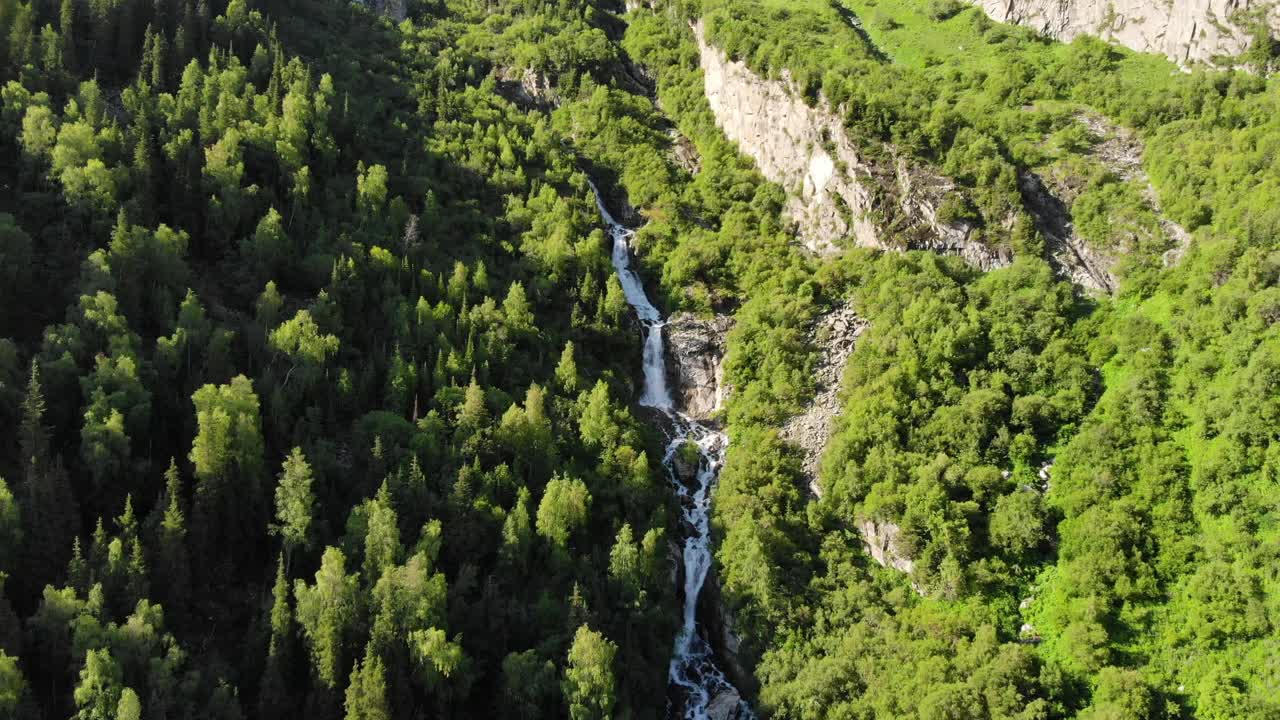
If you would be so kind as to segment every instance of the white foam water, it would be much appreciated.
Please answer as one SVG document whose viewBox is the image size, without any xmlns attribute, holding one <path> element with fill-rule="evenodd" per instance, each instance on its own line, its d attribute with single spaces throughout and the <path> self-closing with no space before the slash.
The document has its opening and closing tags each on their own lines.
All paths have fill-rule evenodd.
<svg viewBox="0 0 1280 720">
<path fill-rule="evenodd" d="M 643 356 L 644 385 L 639 404 L 664 412 L 670 420 L 673 434 L 664 454 L 663 464 L 679 500 L 687 534 L 683 541 L 682 623 L 676 638 L 669 667 L 669 694 L 668 717 L 686 720 L 709 720 L 709 710 L 716 698 L 723 697 L 720 717 L 736 720 L 754 720 L 755 716 L 715 662 L 714 655 L 697 619 L 697 603 L 712 561 L 710 542 L 710 494 L 724 461 L 727 439 L 724 435 L 693 420 L 676 409 L 667 385 L 663 333 L 665 321 L 647 297 L 640 278 L 631 265 L 630 242 L 635 232 L 618 223 L 608 211 L 597 188 L 591 184 L 597 206 L 612 241 L 612 261 L 627 300 L 641 321 L 644 335 Z M 692 485 L 683 481 L 675 468 L 677 454 L 687 442 L 693 442 L 699 453 L 697 476 Z"/>
</svg>

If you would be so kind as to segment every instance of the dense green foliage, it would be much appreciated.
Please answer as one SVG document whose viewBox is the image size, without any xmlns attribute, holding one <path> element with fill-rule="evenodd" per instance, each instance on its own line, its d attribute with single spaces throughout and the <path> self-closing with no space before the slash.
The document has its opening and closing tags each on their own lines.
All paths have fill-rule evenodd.
<svg viewBox="0 0 1280 720">
<path fill-rule="evenodd" d="M 660 714 L 676 603 L 668 575 L 669 512 L 651 436 L 625 406 L 632 393 L 628 317 L 576 147 L 558 122 L 503 99 L 501 74 L 531 68 L 548 74 L 561 95 L 584 108 L 617 70 L 610 15 L 573 3 L 429 3 L 398 27 L 356 5 L 305 1 L 262 4 L 0 2 L 3 43 L 0 230 L 0 422 L 10 428 L 0 449 L 0 561 L 8 578 L 0 622 L 0 713 L 39 717 L 539 717 Z"/>
<path fill-rule="evenodd" d="M 412 4 L 403 24 L 333 0 L 0 1 L 0 428 L 0 670 L 0 715 L 24 718 L 656 717 L 664 712 L 667 663 L 680 604 L 669 558 L 675 523 L 654 429 L 632 408 L 639 355 L 625 297 L 612 269 L 587 177 L 634 226 L 638 261 L 663 308 L 733 314 L 726 361 L 728 460 L 715 494 L 713 581 L 742 638 L 738 682 L 763 715 L 784 718 L 1263 718 L 1279 716 L 1280 575 L 1276 573 L 1280 368 L 1279 164 L 1280 80 L 1266 78 L 1268 44 L 1250 52 L 1257 74 L 1173 67 L 1087 38 L 1057 45 L 946 0 L 700 0 L 633 8 L 566 0 L 436 0 Z M 955 257 L 855 250 L 822 263 L 802 255 L 781 212 L 786 199 L 715 127 L 689 22 L 701 19 L 712 42 L 766 76 L 788 75 L 808 101 L 838 108 L 857 147 L 871 159 L 901 152 L 959 184 L 943 211 L 974 223 L 979 241 L 1017 250 L 1012 266 L 982 274 Z M 813 320 L 842 302 L 870 321 L 845 371 L 842 414 L 821 465 L 822 498 L 810 496 L 798 452 L 778 430 L 814 393 Z M 1116 298 L 1087 297 L 1052 271 L 1019 182 L 1030 172 L 1071 191 L 1066 208 L 1081 237 L 1119 260 Z M 1145 147 L 1141 176 L 1109 165 L 1096 128 L 1128 129 Z M 891 527 L 909 573 L 879 567 L 862 548 L 868 531 Z M 1170 219 L 1194 233 L 1185 257 L 1166 268 Z M 696 171 L 677 160 L 677 142 L 696 155 Z"/>
<path fill-rule="evenodd" d="M 961 182 L 994 241 L 1008 229 L 1021 258 L 1010 267 L 981 275 L 954 259 L 852 252 L 819 268 L 801 293 L 762 283 L 739 310 L 727 368 L 735 390 L 727 415 L 735 443 L 716 495 L 720 582 L 759 684 L 760 708 L 778 717 L 1273 717 L 1277 712 L 1273 658 L 1280 618 L 1272 544 L 1276 487 L 1270 461 L 1278 438 L 1269 424 L 1276 242 L 1274 162 L 1276 82 L 1238 72 L 1170 73 L 1170 65 L 1082 39 L 1064 47 L 988 21 L 978 11 L 912 2 L 787 3 L 706 1 L 685 6 L 685 18 L 701 17 L 713 42 L 766 75 L 787 71 L 810 100 L 839 106 L 859 147 L 903 149 Z M 815 308 L 845 300 L 870 321 L 844 376 L 844 412 L 823 460 L 821 500 L 807 504 L 798 460 L 773 429 L 805 393 L 811 358 L 799 349 Z M 1035 256 L 1041 243 L 1025 224 L 996 222 L 1024 211 L 1015 179 L 1026 170 L 1083 182 L 1069 210 L 1086 240 L 1126 248 L 1119 299 L 1084 299 Z M 691 32 L 656 17 L 632 19 L 630 46 L 659 62 L 659 98 L 696 142 L 705 113 Z M 1094 155 L 1086 115 L 1133 128 L 1146 144 L 1144 163 L 1166 214 L 1194 232 L 1191 250 L 1175 268 L 1161 270 L 1155 204 L 1139 185 L 1105 170 Z M 912 560 L 909 576 L 877 567 L 860 548 L 871 523 L 894 528 L 896 552 Z M 694 88 L 689 105 L 676 104 L 681 88 Z"/>
</svg>

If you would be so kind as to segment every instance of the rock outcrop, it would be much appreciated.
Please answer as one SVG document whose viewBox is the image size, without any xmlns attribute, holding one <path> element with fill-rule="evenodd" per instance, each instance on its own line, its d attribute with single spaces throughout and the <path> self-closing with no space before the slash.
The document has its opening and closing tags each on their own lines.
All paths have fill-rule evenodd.
<svg viewBox="0 0 1280 720">
<path fill-rule="evenodd" d="M 1060 195 L 1050 191 L 1042 177 L 1033 171 L 1021 171 L 1017 182 L 1024 204 L 1034 221 L 1037 229 L 1046 240 L 1050 260 L 1059 274 L 1086 289 L 1113 294 L 1118 281 L 1111 271 L 1115 258 L 1096 251 L 1075 232 L 1067 204 Z"/>
<path fill-rule="evenodd" d="M 1056 39 L 1067 41 L 1084 34 L 1094 35 L 1139 51 L 1161 53 L 1184 66 L 1196 61 L 1213 63 L 1219 59 L 1238 55 L 1249 47 L 1251 17 L 1265 18 L 1270 27 L 1280 32 L 1280 13 L 1274 0 L 974 0 L 994 20 L 1027 26 Z"/>
<path fill-rule="evenodd" d="M 671 141 L 670 152 L 671 158 L 675 164 L 694 176 L 701 170 L 701 158 L 695 145 L 675 128 L 670 128 L 667 134 Z"/>
<path fill-rule="evenodd" d="M 869 555 L 882 566 L 892 568 L 909 575 L 914 571 L 914 560 L 903 550 L 900 540 L 901 529 L 895 523 L 868 518 L 862 518 L 855 523 L 863 538 L 864 546 Z"/>
<path fill-rule="evenodd" d="M 754 162 L 765 177 L 788 190 L 787 215 L 796 222 L 803 246 L 819 256 L 837 253 L 840 249 L 838 242 L 850 237 L 857 245 L 882 248 L 920 248 L 961 255 L 979 268 L 988 269 L 1008 264 L 1011 254 L 985 246 L 972 238 L 972 228 L 964 223 L 943 221 L 938 212 L 946 198 L 957 190 L 951 181 L 885 148 L 886 159 L 865 157 L 848 137 L 840 114 L 823 99 L 810 107 L 784 71 L 780 80 L 761 78 L 742 62 L 729 59 L 721 50 L 708 44 L 701 21 L 694 25 L 704 77 L 705 93 L 720 129 Z"/>
<path fill-rule="evenodd" d="M 707 711 L 708 720 L 740 720 L 745 717 L 742 711 L 743 702 L 740 695 L 732 688 L 725 688 L 725 690 L 714 697 L 708 706 Z"/>
<path fill-rule="evenodd" d="M 815 397 L 802 413 L 787 420 L 782 427 L 782 437 L 800 447 L 803 457 L 803 468 L 811 491 L 820 498 L 822 492 L 817 480 L 820 461 L 834 427 L 834 420 L 840 414 L 839 389 L 846 364 L 854 349 L 855 341 L 868 326 L 867 322 L 856 315 L 851 307 L 843 305 L 819 317 L 809 335 L 810 344 L 819 348 L 819 358 L 815 373 Z"/>
<path fill-rule="evenodd" d="M 498 90 L 501 95 L 524 108 L 542 111 L 549 111 L 559 105 L 560 98 L 549 77 L 530 68 L 519 70 L 512 68 L 502 68 L 498 74 Z"/>
<path fill-rule="evenodd" d="M 722 407 L 727 391 L 723 381 L 723 365 L 726 337 L 732 322 L 730 318 L 719 315 L 704 319 L 686 312 L 672 316 L 665 327 L 669 379 L 675 403 L 680 410 L 694 419 L 703 420 L 709 419 Z"/>
</svg>

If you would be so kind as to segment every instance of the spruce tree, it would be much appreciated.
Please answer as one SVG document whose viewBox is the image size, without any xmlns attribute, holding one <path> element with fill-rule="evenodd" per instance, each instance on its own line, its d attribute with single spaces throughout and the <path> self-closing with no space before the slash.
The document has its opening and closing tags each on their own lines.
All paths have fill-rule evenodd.
<svg viewBox="0 0 1280 720">
<path fill-rule="evenodd" d="M 21 459 L 26 475 L 27 483 L 31 485 L 33 476 L 48 463 L 48 441 L 49 431 L 43 424 L 46 408 L 39 377 L 39 365 L 33 360 L 30 371 L 27 392 L 22 404 L 22 418 L 19 430 L 19 437 L 21 452 Z"/>
<path fill-rule="evenodd" d="M 289 587 L 285 572 L 285 561 L 282 553 L 278 559 L 276 575 L 272 593 L 273 599 L 269 620 L 271 633 L 267 651 L 267 658 L 258 700 L 259 716 L 265 718 L 279 718 L 292 714 L 292 695 L 287 678 L 291 676 L 293 657 L 293 625 L 292 612 L 289 601 Z"/>
<path fill-rule="evenodd" d="M 185 516 L 182 509 L 183 494 L 181 476 L 175 461 L 172 457 L 170 465 L 164 474 L 166 485 L 155 510 L 162 513 L 151 537 L 155 554 L 152 583 L 163 605 L 170 614 L 179 618 L 184 617 L 190 592 L 191 574 L 189 554 L 186 543 L 187 532 Z"/>
</svg>

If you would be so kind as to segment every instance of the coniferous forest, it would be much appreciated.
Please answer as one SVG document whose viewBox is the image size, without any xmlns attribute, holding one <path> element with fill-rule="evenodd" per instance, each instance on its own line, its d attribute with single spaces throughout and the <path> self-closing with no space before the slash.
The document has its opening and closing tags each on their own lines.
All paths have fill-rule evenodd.
<svg viewBox="0 0 1280 720">
<path fill-rule="evenodd" d="M 709 600 L 699 605 L 709 637 L 732 625 L 733 648 L 710 639 L 737 690 L 759 718 L 1089 720 L 1280 718 L 1280 82 L 1280 44 L 1263 23 L 1243 56 L 1186 67 L 1087 37 L 1058 43 L 950 0 L 531 0 L 0 0 L 0 719 L 165 720 L 456 718 L 662 718 L 676 712 L 668 674 L 685 594 L 679 547 L 689 532 L 665 465 L 669 424 L 641 404 L 641 327 L 616 272 L 594 191 L 631 228 L 635 266 L 662 312 L 728 318 L 722 404 L 711 421 L 728 437 L 727 459 L 711 497 Z M 727 137 L 707 98 L 698 42 L 703 39 L 765 81 L 785 82 L 806 105 L 828 109 L 868 163 L 928 168 L 950 184 L 938 221 L 965 226 L 975 247 L 1006 260 L 988 269 L 921 242 L 880 195 L 866 218 L 882 230 L 876 248 L 846 236 L 833 256 L 807 252 L 788 209 L 800 189 L 768 180 L 747 150 Z M 813 402 L 826 337 L 812 329 L 834 308 L 849 308 L 867 323 L 840 374 L 839 409 L 813 478 L 783 426 Z M 1024 180 L 1033 173 L 1064 193 L 1072 233 L 1113 260 L 1114 288 L 1083 288 L 1063 273 Z M 1133 169 L 1107 165 L 1102 125 L 1142 146 Z M 891 528 L 905 567 L 887 567 L 868 551 L 868 528 Z"/>
</svg>

